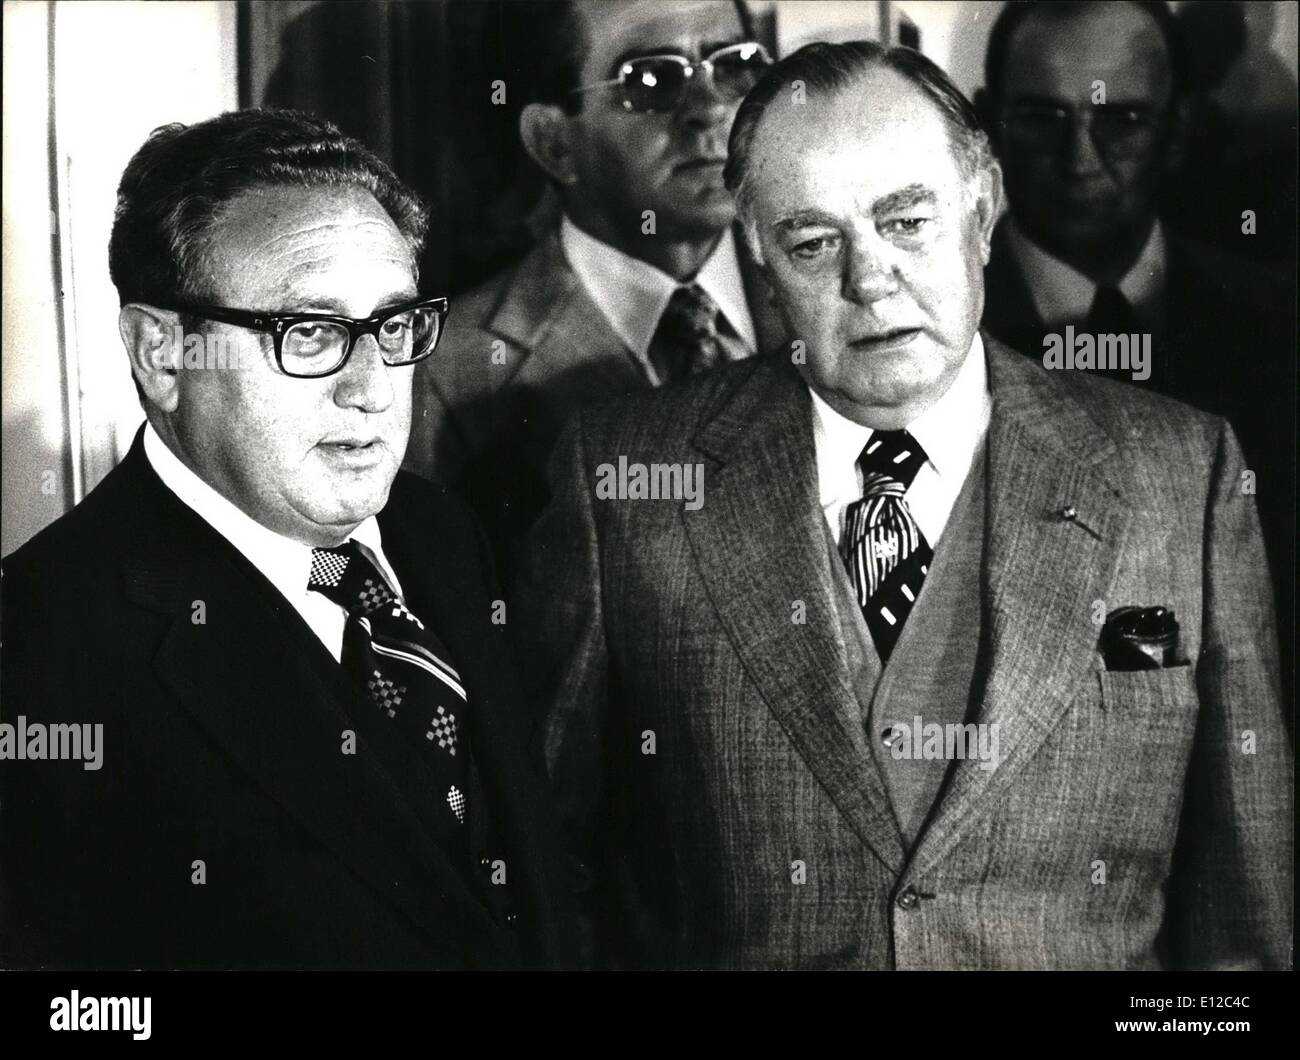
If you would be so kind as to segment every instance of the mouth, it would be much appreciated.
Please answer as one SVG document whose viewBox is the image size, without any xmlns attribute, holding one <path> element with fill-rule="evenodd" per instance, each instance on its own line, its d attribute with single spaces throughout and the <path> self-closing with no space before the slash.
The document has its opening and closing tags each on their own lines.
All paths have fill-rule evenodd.
<svg viewBox="0 0 1300 1060">
<path fill-rule="evenodd" d="M 923 332 L 918 328 L 893 328 L 866 335 L 850 341 L 849 345 L 856 350 L 873 353 L 894 351 L 904 348 Z"/>
<path fill-rule="evenodd" d="M 327 458 L 335 462 L 351 466 L 366 466 L 376 462 L 386 453 L 386 446 L 382 439 L 346 437 L 319 442 L 317 447 Z"/>
</svg>

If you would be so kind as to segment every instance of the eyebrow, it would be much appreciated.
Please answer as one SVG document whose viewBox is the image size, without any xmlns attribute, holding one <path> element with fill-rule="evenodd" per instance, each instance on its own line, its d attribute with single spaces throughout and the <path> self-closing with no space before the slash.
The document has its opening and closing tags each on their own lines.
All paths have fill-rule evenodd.
<svg viewBox="0 0 1300 1060">
<path fill-rule="evenodd" d="M 933 205 L 938 203 L 938 196 L 933 190 L 923 184 L 913 183 L 897 191 L 890 193 L 875 201 L 872 206 L 873 216 L 888 213 L 921 205 Z"/>
<path fill-rule="evenodd" d="M 872 205 L 873 216 L 890 213 L 920 205 L 933 205 L 939 201 L 936 193 L 926 185 L 915 183 L 880 197 Z M 823 226 L 828 227 L 840 227 L 839 219 L 824 211 L 816 209 L 804 209 L 778 220 L 771 226 L 776 230 L 786 232 L 805 227 Z"/>
<path fill-rule="evenodd" d="M 1030 93 L 1021 93 L 1010 100 L 1012 106 L 1022 106 L 1026 105 L 1059 108 L 1069 108 L 1073 104 L 1070 100 Z M 1139 99 L 1131 100 L 1130 99 L 1110 99 L 1101 104 L 1093 103 L 1092 107 L 1106 107 L 1139 110 L 1155 110 L 1158 106 L 1147 99 Z"/>
<path fill-rule="evenodd" d="M 824 211 L 813 209 L 799 210 L 790 216 L 782 218 L 773 223 L 772 227 L 779 231 L 786 232 L 800 228 L 818 226 L 839 227 L 839 220 Z"/>
<path fill-rule="evenodd" d="M 298 296 L 291 287 L 281 287 L 278 292 L 282 303 L 311 305 L 312 309 L 287 309 L 280 311 L 285 313 L 300 312 L 315 312 L 339 316 L 349 316 L 343 301 L 333 298 L 322 298 L 310 296 Z M 371 315 L 419 298 L 418 293 L 412 288 L 405 288 L 399 291 L 392 291 L 379 299 Z"/>
<path fill-rule="evenodd" d="M 666 55 L 680 55 L 690 58 L 683 49 L 674 44 L 655 47 L 640 48 L 627 51 L 618 57 L 611 68 L 611 76 L 616 76 L 622 65 L 635 59 Z M 721 49 L 747 43 L 751 40 L 743 34 L 733 39 L 702 43 L 700 47 L 700 58 L 706 57 Z"/>
</svg>

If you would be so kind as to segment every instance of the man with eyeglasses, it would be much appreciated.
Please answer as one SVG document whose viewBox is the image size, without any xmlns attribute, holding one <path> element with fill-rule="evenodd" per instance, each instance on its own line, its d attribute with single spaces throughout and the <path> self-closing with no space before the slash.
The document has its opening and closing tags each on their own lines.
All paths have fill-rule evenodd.
<svg viewBox="0 0 1300 1060">
<path fill-rule="evenodd" d="M 448 300 L 420 293 L 415 272 L 428 214 L 381 160 L 330 125 L 289 111 L 245 111 L 156 130 L 126 166 L 108 256 L 122 305 L 118 325 L 147 421 L 124 460 L 83 502 L 5 561 L 2 648 L 4 712 L 0 856 L 4 895 L 0 965 L 77 967 L 506 967 L 565 963 L 564 898 L 554 890 L 544 787 L 524 747 L 521 703 L 501 641 L 482 535 L 464 507 L 399 469 L 409 431 L 413 367 L 436 350 Z M 191 358 L 194 335 L 220 356 Z"/>
<path fill-rule="evenodd" d="M 1095 3 L 1018 1 L 1006 4 L 991 32 L 986 61 L 986 88 L 977 98 L 1005 176 L 1009 213 L 996 232 L 986 277 L 985 328 L 1012 348 L 1041 361 L 1051 337 L 1123 335 L 1151 345 L 1146 377 L 1122 367 L 1104 373 L 1226 416 L 1237 431 L 1253 477 L 1248 486 L 1258 497 L 1279 612 L 1285 686 L 1291 686 L 1295 528 L 1294 459 L 1296 363 L 1294 292 L 1264 268 L 1172 233 L 1160 219 L 1162 193 L 1173 180 L 1196 180 L 1196 174 L 1175 171 L 1184 118 L 1185 74 L 1172 15 L 1164 2 Z M 1224 215 L 1237 216 L 1259 204 L 1223 202 Z"/>
<path fill-rule="evenodd" d="M 563 217 L 522 261 L 458 300 L 440 355 L 417 369 L 415 420 L 407 467 L 457 488 L 475 505 L 497 547 L 504 580 L 509 580 L 527 530 L 546 501 L 545 461 L 563 421 L 580 405 L 672 382 L 775 345 L 783 334 L 758 271 L 744 258 L 733 235 L 734 206 L 721 180 L 728 132 L 740 99 L 770 62 L 742 5 L 712 0 L 564 0 L 509 5 L 523 39 L 519 70 L 506 84 L 522 103 L 519 131 L 528 155 L 548 176 L 558 196 Z"/>
</svg>

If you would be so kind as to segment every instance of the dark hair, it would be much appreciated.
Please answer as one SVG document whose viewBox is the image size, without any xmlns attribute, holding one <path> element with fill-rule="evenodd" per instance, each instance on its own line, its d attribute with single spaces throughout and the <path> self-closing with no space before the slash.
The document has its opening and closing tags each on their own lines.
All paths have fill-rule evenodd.
<svg viewBox="0 0 1300 1060">
<path fill-rule="evenodd" d="M 206 234 L 225 206 L 243 193 L 258 186 L 317 187 L 357 186 L 370 192 L 389 215 L 411 249 L 413 269 L 418 263 L 428 220 L 427 210 L 419 197 L 402 183 L 387 165 L 361 143 L 346 136 L 329 122 L 293 111 L 252 109 L 231 112 L 188 126 L 177 123 L 157 128 L 129 161 L 120 183 L 109 249 L 110 273 L 122 304 L 140 302 L 153 304 L 202 299 L 208 278 Z"/>
<path fill-rule="evenodd" d="M 738 213 L 750 238 L 748 180 L 750 151 L 758 128 L 769 104 L 795 81 L 801 81 L 806 92 L 838 93 L 854 86 L 868 70 L 879 66 L 893 70 L 921 89 L 938 109 L 949 130 L 958 167 L 968 177 L 992 164 L 991 149 L 971 104 L 939 66 L 915 50 L 900 46 L 887 46 L 870 40 L 839 43 L 816 42 L 805 46 L 771 67 L 743 99 L 732 127 L 724 176 L 726 187 L 735 194 Z"/>
<path fill-rule="evenodd" d="M 1106 7 L 1083 0 L 1008 0 L 998 15 L 991 30 L 985 60 L 985 89 L 995 103 L 1001 99 L 1003 74 L 1008 60 L 1011 41 L 1017 29 L 1031 16 L 1037 13 L 1059 19 L 1067 18 L 1095 6 Z M 1183 80 L 1183 52 L 1175 19 L 1167 3 L 1162 0 L 1127 0 L 1151 16 L 1159 29 L 1169 57 L 1173 92 L 1177 93 Z"/>
<path fill-rule="evenodd" d="M 573 91 L 579 84 L 588 44 L 585 25 L 578 9 L 598 10 L 605 0 L 506 0 L 508 28 L 505 35 L 507 63 L 522 81 L 518 98 L 524 103 L 537 102 L 559 106 L 568 114 L 580 113 L 584 96 Z M 745 0 L 733 0 L 745 37 L 752 40 L 755 32 L 754 22 Z"/>
</svg>

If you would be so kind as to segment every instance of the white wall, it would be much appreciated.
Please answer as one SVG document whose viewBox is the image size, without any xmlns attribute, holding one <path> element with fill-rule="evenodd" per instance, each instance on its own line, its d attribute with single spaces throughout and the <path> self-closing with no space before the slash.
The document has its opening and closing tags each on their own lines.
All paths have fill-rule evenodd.
<svg viewBox="0 0 1300 1060">
<path fill-rule="evenodd" d="M 116 328 L 118 302 L 108 274 L 107 251 L 117 184 L 125 164 L 153 128 L 173 121 L 194 122 L 237 106 L 235 3 L 113 0 L 92 3 L 19 0 L 4 5 L 4 150 L 3 499 L 0 552 L 7 554 L 91 488 L 121 458 L 142 418 Z M 54 492 L 40 492 L 53 471 Z"/>
<path fill-rule="evenodd" d="M 48 139 L 48 12 L 46 3 L 14 2 L 3 5 L 3 291 L 0 309 L 2 422 L 0 426 L 2 520 L 0 524 L 0 553 L 6 554 L 65 510 L 72 498 L 66 441 L 67 419 L 64 408 L 53 249 L 58 229 L 51 197 Z"/>
</svg>

